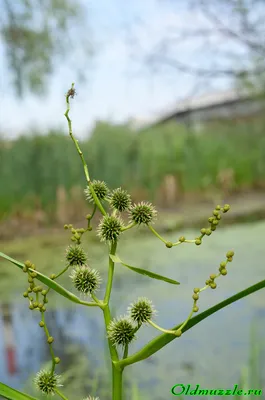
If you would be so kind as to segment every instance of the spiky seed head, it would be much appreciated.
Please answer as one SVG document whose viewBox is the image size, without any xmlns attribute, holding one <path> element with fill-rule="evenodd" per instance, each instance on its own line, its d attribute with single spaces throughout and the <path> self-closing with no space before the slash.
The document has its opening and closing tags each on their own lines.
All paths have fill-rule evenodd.
<svg viewBox="0 0 265 400">
<path fill-rule="evenodd" d="M 82 400 L 100 400 L 99 397 L 93 397 L 89 396 L 84 399 Z"/>
<path fill-rule="evenodd" d="M 132 320 L 138 324 L 146 323 L 147 321 L 152 319 L 153 316 L 157 313 L 155 309 L 154 308 L 152 301 L 148 299 L 145 297 L 140 297 L 133 303 L 128 307 L 128 311 Z"/>
<path fill-rule="evenodd" d="M 126 316 L 122 316 L 117 319 L 113 319 L 110 323 L 108 327 L 108 337 L 112 343 L 116 346 L 124 346 L 128 344 L 134 340 L 135 338 L 135 328 L 131 319 Z"/>
<path fill-rule="evenodd" d="M 95 193 L 100 201 L 101 201 L 105 200 L 109 192 L 109 190 L 105 182 L 104 181 L 94 180 L 91 183 Z M 87 186 L 87 187 L 84 191 L 86 198 L 89 202 L 93 202 L 94 204 L 94 201 L 90 186 Z"/>
<path fill-rule="evenodd" d="M 93 397 L 89 396 L 84 399 L 82 400 L 100 400 L 99 397 Z"/>
<path fill-rule="evenodd" d="M 84 251 L 80 246 L 76 245 L 70 245 L 66 250 L 66 259 L 70 266 L 79 265 L 83 265 L 85 264 L 87 260 L 87 256 Z"/>
<path fill-rule="evenodd" d="M 134 222 L 139 225 L 142 224 L 148 224 L 152 223 L 155 219 L 157 215 L 157 211 L 156 210 L 152 204 L 147 202 L 140 202 L 142 203 L 134 204 L 130 209 L 130 214 L 131 222 Z"/>
<path fill-rule="evenodd" d="M 102 218 L 97 229 L 97 233 L 98 235 L 101 239 L 101 241 L 113 241 L 117 240 L 123 226 L 123 222 L 119 216 L 111 215 L 107 215 Z"/>
<path fill-rule="evenodd" d="M 118 188 L 114 190 L 110 196 L 110 205 L 115 209 L 121 212 L 122 212 L 130 208 L 131 204 L 131 198 L 129 194 L 124 190 L 120 188 Z"/>
<path fill-rule="evenodd" d="M 44 370 L 40 370 L 36 375 L 34 382 L 36 386 L 43 394 L 48 395 L 54 395 L 55 391 L 56 388 L 62 386 L 60 383 L 61 379 L 61 377 L 55 373 L 51 373 L 51 371 Z"/>
<path fill-rule="evenodd" d="M 72 272 L 70 276 L 75 287 L 78 291 L 86 295 L 89 294 L 89 295 L 97 291 L 99 287 L 101 282 L 101 278 L 98 271 L 94 269 L 90 269 L 88 266 L 84 265 L 82 266 L 77 266 Z"/>
</svg>

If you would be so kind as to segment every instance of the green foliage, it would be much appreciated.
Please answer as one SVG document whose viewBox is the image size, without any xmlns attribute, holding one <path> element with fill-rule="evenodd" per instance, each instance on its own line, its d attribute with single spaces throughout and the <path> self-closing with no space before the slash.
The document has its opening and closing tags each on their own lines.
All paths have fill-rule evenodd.
<svg viewBox="0 0 265 400">
<path fill-rule="evenodd" d="M 261 325 L 258 318 L 253 318 L 250 329 L 250 338 L 249 359 L 247 363 L 241 369 L 240 373 L 240 377 L 238 387 L 243 389 L 244 392 L 246 392 L 250 389 L 258 391 L 259 390 L 264 390 L 264 378 L 263 373 L 265 366 L 263 354 L 264 350 L 265 350 L 264 343 L 258 334 L 258 329 Z M 258 396 L 253 393 L 248 396 L 251 400 L 253 400 Z M 243 395 L 236 398 L 242 399 L 246 396 Z"/>
<path fill-rule="evenodd" d="M 117 126 L 104 123 L 98 123 L 90 138 L 80 142 L 91 175 L 109 183 L 110 190 L 121 185 L 124 189 L 147 188 L 149 200 L 153 200 L 165 175 L 170 174 L 177 176 L 180 181 L 181 189 L 185 192 L 203 190 L 209 183 L 214 188 L 218 188 L 217 176 L 220 171 L 231 168 L 235 175 L 235 191 L 245 185 L 253 188 L 259 182 L 264 181 L 265 171 L 265 138 L 264 133 L 265 119 L 243 124 L 232 123 L 215 125 L 207 128 L 198 135 L 189 136 L 184 129 L 175 124 L 170 124 L 138 133 L 131 131 L 128 126 Z M 79 161 L 68 138 L 58 132 L 52 131 L 46 137 L 38 133 L 21 137 L 13 142 L 0 143 L 0 185 L 5 188 L 0 199 L 0 216 L 15 210 L 19 204 L 19 209 L 31 209 L 39 205 L 52 215 L 55 206 L 56 190 L 60 184 L 68 191 L 75 185 L 84 186 L 84 180 L 79 171 Z"/>
<path fill-rule="evenodd" d="M 68 44 L 72 42 L 69 32 L 71 28 L 73 35 L 73 25 L 75 28 L 75 42 L 77 36 L 79 43 L 83 44 L 82 50 L 89 56 L 91 55 L 91 47 L 86 38 L 81 36 L 82 29 L 88 33 L 88 28 L 84 17 L 85 13 L 84 7 L 80 1 L 72 0 L 46 0 L 45 2 L 39 1 L 21 0 L 13 2 L 12 0 L 4 0 L 1 6 L 1 22 L 3 22 L 0 32 L 7 58 L 7 65 L 12 74 L 14 86 L 18 95 L 22 96 L 28 88 L 33 93 L 40 95 L 47 93 L 47 79 L 54 70 L 57 61 L 60 57 L 68 55 L 71 56 L 72 46 Z M 80 32 L 76 31 L 79 26 Z"/>
<path fill-rule="evenodd" d="M 110 255 L 111 259 L 116 263 L 119 263 L 131 270 L 142 275 L 144 275 L 154 279 L 165 281 L 165 282 L 177 285 L 180 283 L 174 280 L 157 274 L 156 274 L 150 271 L 139 268 L 134 267 L 130 266 L 122 261 L 120 259 L 118 256 Z"/>
<path fill-rule="evenodd" d="M 14 389 L 0 382 L 0 395 L 9 400 L 37 400 L 37 399 L 30 396 Z"/>
<path fill-rule="evenodd" d="M 205 236 L 210 236 L 216 229 L 221 219 L 221 213 L 227 213 L 231 207 L 227 204 L 223 206 L 217 205 L 208 219 L 210 227 L 201 229 L 201 235 L 193 239 L 187 239 L 182 235 L 176 243 L 166 241 L 150 224 L 156 212 L 152 204 L 142 202 L 133 206 L 129 205 L 127 213 L 132 215 L 132 219 L 127 227 L 121 222 L 119 211 L 115 208 L 110 215 L 111 197 L 105 198 L 106 187 L 99 181 L 91 181 L 90 175 L 85 159 L 78 142 L 72 132 L 72 123 L 69 116 L 70 106 L 69 99 L 75 96 L 74 83 L 66 95 L 66 108 L 65 116 L 67 120 L 70 137 L 81 160 L 86 181 L 86 185 L 95 206 L 92 214 L 86 217 L 87 228 L 75 229 L 72 224 L 63 226 L 67 229 L 71 229 L 72 236 L 71 240 L 76 242 L 76 246 L 67 248 L 65 264 L 61 271 L 48 277 L 38 271 L 36 266 L 29 260 L 22 263 L 0 252 L 0 256 L 13 264 L 23 272 L 27 278 L 27 288 L 23 295 L 28 301 L 30 310 L 39 312 L 40 317 L 39 326 L 45 332 L 45 339 L 50 351 L 51 359 L 51 367 L 38 372 L 35 379 L 36 387 L 44 394 L 55 394 L 64 400 L 68 400 L 59 388 L 61 384 L 61 376 L 57 375 L 58 365 L 61 361 L 54 351 L 54 338 L 50 333 L 45 319 L 45 315 L 50 289 L 72 302 L 89 307 L 100 308 L 103 313 L 105 328 L 107 334 L 112 373 L 112 400 L 122 400 L 124 391 L 123 376 L 124 368 L 147 358 L 161 349 L 166 345 L 209 316 L 236 301 L 265 287 L 265 280 L 259 282 L 201 313 L 193 318 L 193 314 L 199 311 L 197 304 L 202 292 L 207 289 L 217 289 L 216 279 L 227 275 L 227 264 L 233 261 L 234 251 L 230 250 L 226 254 L 226 261 L 221 262 L 218 274 L 210 274 L 203 287 L 197 287 L 193 289 L 191 311 L 185 320 L 170 330 L 162 328 L 152 320 L 154 314 L 151 300 L 141 298 L 134 306 L 133 316 L 114 317 L 110 307 L 111 295 L 115 268 L 115 264 L 119 263 L 133 271 L 168 283 L 178 284 L 177 281 L 138 268 L 132 267 L 120 260 L 116 253 L 118 245 L 120 245 L 120 233 L 134 228 L 140 223 L 144 223 L 157 238 L 165 244 L 167 248 L 188 243 L 198 246 L 202 244 Z M 94 293 L 99 283 L 99 274 L 97 270 L 92 270 L 85 265 L 80 265 L 71 276 L 77 289 L 90 294 L 92 302 L 83 301 L 54 281 L 69 270 L 70 264 L 83 264 L 87 260 L 83 248 L 83 234 L 88 233 L 93 229 L 91 222 L 97 209 L 104 217 L 97 226 L 108 245 L 108 275 L 104 299 L 98 299 Z M 133 340 L 137 338 L 136 333 L 141 327 L 143 322 L 148 324 L 164 334 L 156 337 L 135 353 L 129 355 L 129 346 Z M 102 188 L 104 187 L 103 199 L 110 203 L 109 206 L 102 204 L 98 194 L 102 197 Z M 139 209 L 141 220 L 133 218 L 132 212 Z M 37 285 L 36 281 L 42 282 L 47 288 Z M 75 280 L 78 273 L 78 282 Z M 128 311 L 133 309 L 129 307 Z M 121 355 L 121 346 L 123 351 Z"/>
</svg>

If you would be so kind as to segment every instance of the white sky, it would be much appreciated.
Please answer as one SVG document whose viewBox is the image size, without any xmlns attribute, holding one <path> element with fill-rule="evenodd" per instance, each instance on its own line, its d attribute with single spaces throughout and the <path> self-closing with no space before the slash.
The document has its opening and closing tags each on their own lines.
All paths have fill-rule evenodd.
<svg viewBox="0 0 265 400">
<path fill-rule="evenodd" d="M 195 26 L 200 26 L 202 22 L 200 16 L 184 9 L 181 5 L 186 3 L 181 2 L 177 13 L 172 11 L 165 1 L 160 3 L 156 0 L 111 0 L 90 0 L 87 8 L 94 39 L 99 43 L 99 50 L 94 60 L 88 83 L 80 85 L 73 71 L 66 67 L 57 68 L 56 72 L 51 80 L 50 91 L 47 97 L 43 99 L 29 95 L 22 100 L 17 100 L 14 95 L 10 86 L 8 72 L 5 67 L 3 49 L 0 44 L 0 57 L 3 61 L 0 66 L 1 80 L 1 88 L 0 131 L 7 137 L 13 138 L 33 127 L 43 130 L 56 127 L 66 131 L 66 122 L 63 114 L 65 110 L 65 99 L 64 95 L 70 87 L 72 82 L 75 82 L 78 94 L 72 102 L 71 116 L 76 134 L 81 138 L 88 134 L 96 120 L 100 119 L 115 122 L 122 122 L 130 118 L 145 119 L 170 106 L 178 99 L 189 95 L 192 90 L 201 90 L 203 86 L 196 86 L 195 78 L 175 71 L 164 73 L 154 77 L 147 69 L 143 69 L 140 62 L 132 59 L 125 41 L 125 26 L 129 32 L 135 18 L 140 18 L 145 22 L 145 29 L 141 26 L 134 28 L 134 32 L 144 52 L 152 48 L 161 36 L 169 30 L 172 25 L 183 29 L 191 24 Z M 193 56 L 192 45 L 184 43 L 178 47 L 182 60 L 190 60 Z M 222 80 L 218 87 L 224 87 L 226 83 Z"/>
</svg>

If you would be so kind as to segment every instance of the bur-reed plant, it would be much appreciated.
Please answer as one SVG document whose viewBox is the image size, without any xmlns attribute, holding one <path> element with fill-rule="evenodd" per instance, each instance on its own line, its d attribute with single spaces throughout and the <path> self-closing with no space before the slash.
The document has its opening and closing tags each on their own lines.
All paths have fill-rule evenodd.
<svg viewBox="0 0 265 400">
<path fill-rule="evenodd" d="M 127 231 L 143 225 L 161 242 L 169 249 L 185 244 L 200 246 L 206 238 L 214 233 L 223 217 L 230 209 L 228 203 L 222 206 L 217 205 L 208 219 L 209 226 L 202 228 L 196 238 L 191 239 L 181 236 L 174 242 L 169 241 L 164 238 L 155 230 L 154 225 L 157 215 L 157 210 L 152 204 L 144 201 L 137 204 L 133 204 L 129 193 L 120 187 L 110 191 L 105 182 L 91 179 L 83 153 L 73 133 L 71 120 L 69 116 L 70 108 L 70 99 L 74 98 L 76 92 L 73 83 L 66 95 L 66 102 L 67 108 L 65 114 L 68 124 L 69 134 L 81 159 L 86 180 L 85 195 L 88 201 L 94 205 L 92 214 L 86 216 L 86 225 L 83 229 L 75 227 L 71 224 L 67 224 L 63 227 L 69 231 L 71 244 L 67 246 L 65 254 L 65 265 L 61 271 L 53 274 L 49 277 L 41 273 L 33 262 L 28 260 L 22 263 L 3 253 L 0 256 L 17 266 L 25 275 L 27 282 L 27 288 L 23 294 L 24 298 L 28 300 L 30 310 L 39 313 L 40 317 L 39 327 L 44 330 L 51 355 L 51 368 L 39 371 L 36 375 L 34 381 L 36 386 L 43 395 L 55 395 L 61 399 L 68 400 L 61 387 L 61 378 L 57 373 L 56 367 L 61 361 L 56 352 L 56 341 L 46 323 L 45 316 L 48 307 L 49 291 L 53 290 L 67 299 L 81 306 L 99 308 L 103 314 L 112 369 L 112 400 L 123 400 L 123 372 L 125 368 L 149 357 L 175 339 L 181 340 L 181 336 L 188 330 L 214 313 L 240 299 L 265 287 L 265 279 L 214 306 L 198 314 L 199 308 L 199 301 L 202 291 L 209 289 L 215 290 L 219 280 L 226 276 L 234 256 L 234 250 L 229 250 L 217 270 L 207 277 L 204 285 L 195 287 L 191 296 L 191 310 L 187 318 L 170 329 L 160 326 L 155 322 L 156 310 L 152 301 L 144 296 L 136 299 L 128 308 L 127 314 L 122 316 L 112 315 L 110 307 L 111 295 L 115 269 L 115 264 L 119 264 L 136 273 L 160 280 L 168 284 L 179 285 L 178 281 L 146 270 L 129 265 L 119 257 L 119 240 Z M 96 229 L 98 238 L 109 250 L 108 273 L 104 299 L 97 298 L 97 291 L 102 282 L 99 272 L 88 264 L 88 255 L 83 244 L 83 236 L 95 228 L 92 224 L 96 211 L 100 212 L 102 216 Z M 137 333 L 146 323 L 161 333 L 135 353 L 130 354 L 130 344 L 137 339 Z M 0 382 L 0 394 L 6 398 L 13 400 L 35 399 Z M 74 288 L 80 293 L 80 298 L 56 282 L 63 273 L 69 273 Z M 124 213 L 128 213 L 129 223 L 126 225 L 122 217 Z M 87 400 L 97 400 L 88 394 Z M 86 297 L 91 297 L 89 302 Z"/>
</svg>

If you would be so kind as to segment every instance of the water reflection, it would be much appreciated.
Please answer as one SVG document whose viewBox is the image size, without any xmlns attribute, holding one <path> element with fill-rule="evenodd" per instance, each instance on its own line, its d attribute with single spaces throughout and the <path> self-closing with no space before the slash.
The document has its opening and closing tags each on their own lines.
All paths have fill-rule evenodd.
<svg viewBox="0 0 265 400">
<path fill-rule="evenodd" d="M 139 254 L 128 245 L 121 257 L 130 260 L 135 259 L 135 266 L 144 267 L 141 257 L 143 251 L 153 259 L 152 268 L 154 272 L 161 273 L 186 283 L 177 287 L 145 278 L 139 279 L 131 272 L 116 279 L 112 300 L 112 309 L 119 314 L 124 314 L 130 302 L 143 295 L 153 300 L 159 312 L 157 319 L 158 324 L 167 328 L 172 327 L 172 322 L 177 323 L 185 319 L 190 310 L 190 300 L 193 287 L 204 282 L 205 278 L 217 268 L 224 254 L 235 242 L 234 248 L 237 257 L 230 267 L 228 277 L 224 277 L 217 290 L 206 290 L 200 298 L 200 311 L 205 309 L 264 277 L 264 253 L 262 241 L 254 241 L 251 248 L 247 245 L 249 238 L 248 232 L 240 231 L 240 241 L 237 240 L 236 226 L 230 235 L 223 230 L 223 243 L 221 253 L 218 235 L 206 243 L 199 252 L 197 248 L 191 247 L 188 253 L 190 261 L 187 260 L 187 249 L 181 248 L 169 253 L 167 249 L 160 248 L 155 240 L 147 238 L 137 243 Z M 215 387 L 229 388 L 238 383 L 240 368 L 248 361 L 250 340 L 249 331 L 253 315 L 259 319 L 259 337 L 263 340 L 265 324 L 264 291 L 260 291 L 215 314 L 148 359 L 125 370 L 125 376 L 128 382 L 133 378 L 137 381 L 144 398 L 155 400 L 171 398 L 170 390 L 173 385 L 179 383 L 195 385 L 199 383 L 201 387 Z M 105 335 L 102 316 L 99 310 L 70 306 L 67 302 L 54 310 L 49 308 L 46 317 L 49 328 L 55 339 L 54 347 L 56 354 L 62 361 L 60 368 L 66 368 L 67 383 L 75 388 L 73 399 L 82 398 L 81 393 L 96 395 L 98 388 L 106 387 L 103 399 L 110 399 Z M 43 330 L 38 326 L 39 314 L 28 310 L 26 300 L 20 296 L 15 303 L 2 305 L 0 323 L 0 381 L 19 389 L 37 372 L 50 357 Z M 144 344 L 157 335 L 157 331 L 150 327 L 143 327 L 139 333 L 138 340 L 132 346 L 131 353 L 139 350 Z M 78 368 L 82 369 L 79 381 L 74 377 Z M 256 237 L 260 237 L 260 227 L 258 227 Z M 8 357 L 11 347 L 14 355 Z"/>
</svg>

